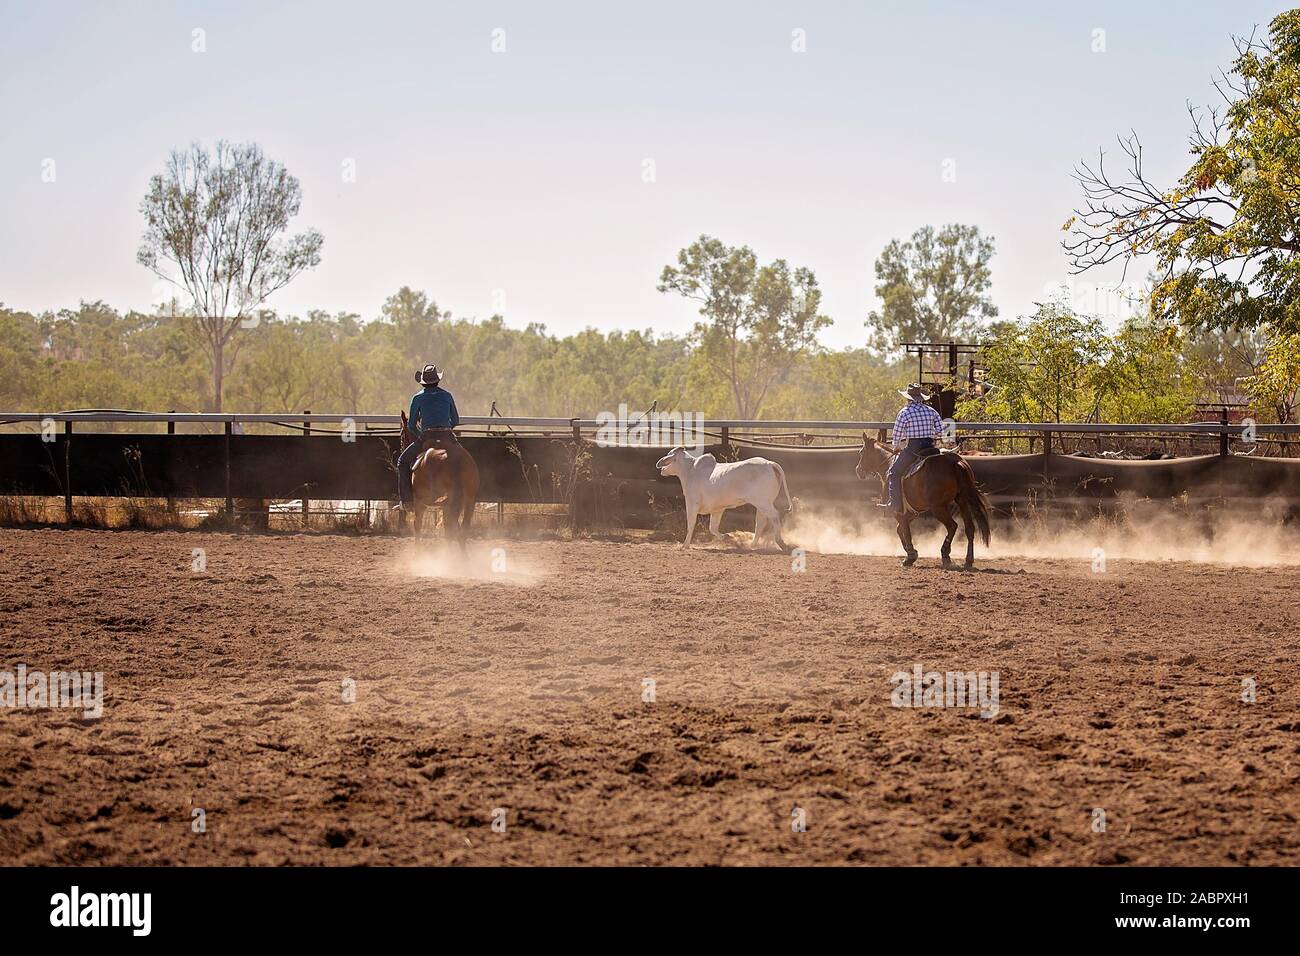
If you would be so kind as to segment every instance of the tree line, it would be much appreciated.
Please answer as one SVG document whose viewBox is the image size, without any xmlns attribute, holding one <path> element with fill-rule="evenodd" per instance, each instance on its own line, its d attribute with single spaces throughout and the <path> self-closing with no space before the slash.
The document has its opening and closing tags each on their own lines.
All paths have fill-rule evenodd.
<svg viewBox="0 0 1300 956">
<path fill-rule="evenodd" d="M 733 343 L 721 345 L 712 326 L 679 336 L 643 331 L 585 331 L 558 337 L 537 324 L 513 329 L 499 315 L 480 320 L 454 317 L 423 292 L 402 287 L 371 317 L 320 310 L 289 317 L 265 309 L 235 337 L 236 355 L 223 380 L 226 409 L 252 413 L 394 413 L 409 401 L 415 368 L 433 358 L 441 364 L 463 414 L 558 417 L 590 417 L 625 403 L 633 410 L 697 410 L 710 417 L 763 417 L 777 419 L 892 420 L 901 400 L 895 391 L 917 376 L 915 361 L 869 348 L 829 350 L 810 342 L 749 357 Z M 1101 320 L 1078 315 L 1062 304 L 1046 304 L 1021 319 L 990 323 L 982 332 L 987 381 L 1000 384 L 959 404 L 959 418 L 1020 421 L 1179 421 L 1191 418 L 1195 401 L 1208 397 L 1204 383 L 1260 374 L 1268 348 L 1262 336 L 1219 331 L 1198 336 L 1135 317 L 1110 334 Z M 194 411 L 214 410 L 210 356 L 188 316 L 119 311 L 97 300 L 55 312 L 33 314 L 0 307 L 0 410 L 47 411 L 92 408 Z M 1263 405 L 1261 420 L 1290 421 L 1295 407 Z M 743 378 L 735 383 L 727 371 L 734 357 Z M 737 388 L 756 404 L 738 405 Z"/>
<path fill-rule="evenodd" d="M 280 315 L 265 304 L 272 294 L 321 262 L 324 238 L 313 229 L 288 233 L 302 201 L 299 181 L 253 143 L 174 151 L 140 203 L 145 228 L 136 261 L 176 289 L 170 305 L 156 314 L 120 313 L 101 301 L 37 315 L 0 307 L 0 407 L 30 412 L 92 407 L 291 413 L 307 409 L 369 414 L 402 407 L 413 388 L 412 371 L 426 362 L 438 363 L 465 414 L 588 417 L 620 406 L 699 412 L 711 417 L 880 420 L 893 417 L 899 388 L 916 375 L 906 344 L 974 339 L 982 345 L 977 389 L 953 375 L 962 418 L 1047 421 L 1180 421 L 1194 416 L 1195 403 L 1247 395 L 1258 420 L 1293 422 L 1300 393 L 1300 53 L 1300 10 L 1276 16 L 1264 37 L 1237 40 L 1237 57 L 1218 85 L 1225 106 L 1192 112 L 1191 166 L 1175 184 L 1150 181 L 1136 133 L 1120 140 L 1128 171 L 1117 176 L 1100 157 L 1075 169 L 1084 200 L 1064 225 L 1063 250 L 1076 275 L 1115 263 L 1154 263 L 1149 290 L 1116 329 L 1069 301 L 1047 300 L 1014 319 L 1000 318 L 990 296 L 995 240 L 968 223 L 925 227 L 886 246 L 874 265 L 880 308 L 866 315 L 862 347 L 838 351 L 823 348 L 817 334 L 831 323 L 813 270 L 702 234 L 662 269 L 658 290 L 696 303 L 700 318 L 684 336 L 632 330 L 555 336 L 538 324 L 513 329 L 499 314 L 483 320 L 452 316 L 426 292 L 403 286 L 371 316 L 313 310 L 302 316 Z"/>
</svg>

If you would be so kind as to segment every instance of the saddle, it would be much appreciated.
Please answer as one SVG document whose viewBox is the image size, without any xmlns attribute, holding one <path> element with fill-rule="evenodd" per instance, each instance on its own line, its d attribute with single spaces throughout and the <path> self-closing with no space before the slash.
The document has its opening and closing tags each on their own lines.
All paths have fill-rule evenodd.
<svg viewBox="0 0 1300 956">
<path fill-rule="evenodd" d="M 914 475 L 926 464 L 929 459 L 941 455 L 949 455 L 958 454 L 955 450 L 932 447 L 919 449 L 916 456 L 916 460 L 908 470 L 902 477 L 905 479 Z"/>
<path fill-rule="evenodd" d="M 905 511 L 912 514 L 920 514 L 907 499 L 905 480 L 917 474 L 932 458 L 943 456 L 959 456 L 959 451 L 951 449 L 931 447 L 918 450 L 917 459 L 903 475 L 900 485 Z"/>
<path fill-rule="evenodd" d="M 424 430 L 421 435 L 420 444 L 421 453 L 431 450 L 437 450 L 443 452 L 436 458 L 443 459 L 448 457 L 447 450 L 460 444 L 453 430 L 449 428 L 430 428 Z"/>
</svg>

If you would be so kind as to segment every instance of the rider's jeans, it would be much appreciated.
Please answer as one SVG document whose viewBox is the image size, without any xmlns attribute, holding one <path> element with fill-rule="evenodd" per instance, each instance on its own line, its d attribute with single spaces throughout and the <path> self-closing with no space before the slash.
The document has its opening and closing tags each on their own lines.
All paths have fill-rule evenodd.
<svg viewBox="0 0 1300 956">
<path fill-rule="evenodd" d="M 898 452 L 890 466 L 887 475 L 889 502 L 895 510 L 904 510 L 901 486 L 902 477 L 916 460 L 921 449 L 934 447 L 934 440 L 926 438 L 913 438 Z"/>
<path fill-rule="evenodd" d="M 399 498 L 402 503 L 409 504 L 412 500 L 412 480 L 411 469 L 421 450 L 421 442 L 417 440 L 404 448 L 398 457 L 397 462 Z"/>
</svg>

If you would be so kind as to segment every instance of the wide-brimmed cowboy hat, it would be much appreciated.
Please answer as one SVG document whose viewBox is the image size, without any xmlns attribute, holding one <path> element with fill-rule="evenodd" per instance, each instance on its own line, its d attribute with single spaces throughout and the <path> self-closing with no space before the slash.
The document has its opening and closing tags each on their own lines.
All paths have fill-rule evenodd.
<svg viewBox="0 0 1300 956">
<path fill-rule="evenodd" d="M 924 385 L 917 383 L 911 383 L 905 390 L 901 389 L 897 392 L 906 398 L 923 401 L 928 399 L 929 395 L 928 389 Z"/>
<path fill-rule="evenodd" d="M 438 367 L 430 364 L 424 366 L 422 370 L 418 371 L 415 376 L 417 382 L 423 385 L 436 385 L 441 381 L 442 374 Z"/>
</svg>

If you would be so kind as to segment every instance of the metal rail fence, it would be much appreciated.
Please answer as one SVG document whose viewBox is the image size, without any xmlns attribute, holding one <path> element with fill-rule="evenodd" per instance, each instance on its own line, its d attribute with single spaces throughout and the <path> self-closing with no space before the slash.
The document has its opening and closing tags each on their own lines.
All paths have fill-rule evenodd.
<svg viewBox="0 0 1300 956">
<path fill-rule="evenodd" d="M 400 418 L 392 415 L 137 412 L 117 410 L 83 410 L 45 413 L 0 412 L 0 454 L 0 494 L 62 495 L 70 522 L 73 496 L 123 496 L 131 486 L 139 496 L 224 499 L 228 515 L 234 516 L 236 499 L 301 500 L 305 516 L 309 499 L 386 499 L 392 492 L 391 464 Z M 515 503 L 563 503 L 572 500 L 577 448 L 601 446 L 607 473 L 638 493 L 656 489 L 656 478 L 644 478 L 655 445 L 621 455 L 598 440 L 609 419 L 473 416 L 462 419 L 461 430 L 484 475 L 482 500 Z M 1021 436 L 1036 442 L 1044 467 L 1024 463 L 1016 466 L 1045 474 L 1055 446 L 1067 438 L 1110 435 L 1217 441 L 1219 457 L 1230 456 L 1232 439 L 1252 428 L 1255 436 L 1300 436 L 1300 425 L 1252 425 L 1225 421 L 1138 424 L 955 422 L 958 440 Z M 701 444 L 724 455 L 807 451 L 842 454 L 859 445 L 858 435 L 892 428 L 892 422 L 706 419 L 687 422 L 702 432 Z M 165 433 L 91 431 L 100 426 L 165 425 Z M 325 439 L 341 437 L 354 448 L 344 453 Z M 820 459 L 807 467 L 810 475 L 831 463 Z M 618 428 L 637 427 L 637 420 L 612 423 Z M 281 434 L 248 434 L 247 426 Z M 206 430 L 199 434 L 178 432 L 178 427 Z M 810 447 L 815 440 L 835 444 Z M 570 487 L 560 487 L 567 473 Z"/>
</svg>

